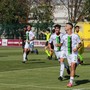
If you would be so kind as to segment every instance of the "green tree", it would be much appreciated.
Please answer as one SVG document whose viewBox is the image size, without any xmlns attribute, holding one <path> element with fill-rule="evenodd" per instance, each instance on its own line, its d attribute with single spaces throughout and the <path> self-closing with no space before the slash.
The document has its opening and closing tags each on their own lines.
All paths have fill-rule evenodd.
<svg viewBox="0 0 90 90">
<path fill-rule="evenodd" d="M 2 30 L 7 34 L 5 34 L 8 39 L 8 35 L 9 36 L 13 35 L 12 36 L 13 38 L 15 34 L 17 36 L 18 31 L 17 30 L 19 27 L 21 23 L 25 23 L 27 20 L 27 19 L 29 12 L 28 0 L 0 0 L 0 23 L 2 26 Z M 10 34 L 11 32 L 11 35 Z"/>
<path fill-rule="evenodd" d="M 37 33 L 36 31 L 37 34 L 36 36 L 37 36 L 38 39 L 38 33 L 40 30 L 45 30 L 49 27 L 52 27 L 53 23 L 53 10 L 54 10 L 51 3 L 53 1 L 51 0 L 33 0 L 34 2 L 33 1 L 33 6 L 30 11 L 32 14 L 31 18 L 32 17 L 30 20 L 34 19 L 33 20 L 34 26 L 35 26 L 37 30 L 36 29 Z"/>
<path fill-rule="evenodd" d="M 84 15 L 86 20 L 89 21 L 90 21 L 90 0 L 86 0 L 85 4 L 84 5 L 84 11 L 85 9 Z"/>
<path fill-rule="evenodd" d="M 73 23 L 77 23 L 81 18 L 84 12 L 85 12 L 84 7 L 85 0 L 60 0 L 60 4 L 61 3 L 66 7 L 68 11 L 69 21 Z"/>
</svg>

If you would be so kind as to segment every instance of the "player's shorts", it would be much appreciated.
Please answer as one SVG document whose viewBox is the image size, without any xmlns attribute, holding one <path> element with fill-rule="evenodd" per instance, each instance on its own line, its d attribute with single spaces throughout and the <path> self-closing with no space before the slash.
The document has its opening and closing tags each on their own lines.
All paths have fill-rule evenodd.
<svg viewBox="0 0 90 90">
<path fill-rule="evenodd" d="M 69 66 L 71 66 L 71 63 L 77 63 L 78 61 L 78 55 L 74 53 L 69 55 L 67 53 L 66 56 Z"/>
<path fill-rule="evenodd" d="M 51 44 L 51 49 L 55 49 L 54 48 L 53 42 L 49 44 Z"/>
<path fill-rule="evenodd" d="M 46 41 L 45 46 L 48 46 L 48 41 Z"/>
<path fill-rule="evenodd" d="M 66 58 L 68 62 L 69 66 L 71 66 L 72 61 L 74 63 L 78 63 L 78 53 L 73 53 L 69 55 L 67 52 L 63 51 L 61 51 L 60 55 L 61 53 L 60 58 Z"/>
<path fill-rule="evenodd" d="M 71 55 L 67 55 L 66 57 L 68 61 L 69 66 L 71 66 L 72 61 L 73 63 L 77 63 L 78 59 L 77 58 L 77 54 L 69 54 Z"/>
<path fill-rule="evenodd" d="M 26 41 L 24 49 L 25 48 L 27 48 L 31 50 L 34 48 L 34 42 L 29 43 L 27 42 Z"/>
<path fill-rule="evenodd" d="M 24 49 L 25 46 L 25 42 L 22 42 L 22 48 Z"/>
<path fill-rule="evenodd" d="M 65 58 L 65 56 L 64 51 L 55 51 L 55 54 L 58 60 L 61 58 Z"/>
</svg>

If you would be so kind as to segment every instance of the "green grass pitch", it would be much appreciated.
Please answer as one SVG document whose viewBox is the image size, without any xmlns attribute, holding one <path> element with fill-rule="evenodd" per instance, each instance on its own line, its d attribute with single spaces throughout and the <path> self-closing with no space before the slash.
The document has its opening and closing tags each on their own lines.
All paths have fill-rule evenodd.
<svg viewBox="0 0 90 90">
<path fill-rule="evenodd" d="M 85 49 L 85 53 L 83 54 L 84 58 L 84 65 L 80 65 L 78 66 L 76 74 L 80 76 L 79 77 L 75 77 L 75 82 L 73 87 L 71 88 L 67 88 L 67 86 L 66 86 L 69 80 L 69 76 L 67 74 L 65 69 L 64 77 L 65 75 L 64 81 L 60 81 L 58 80 L 59 72 L 59 64 L 57 60 L 47 60 L 47 57 L 45 53 L 43 48 L 38 48 L 39 52 L 39 55 L 31 54 L 29 54 L 29 59 L 27 63 L 25 64 L 22 63 L 22 49 L 20 48 L 14 48 L 0 47 L 0 90 L 90 90 L 90 49 Z"/>
</svg>

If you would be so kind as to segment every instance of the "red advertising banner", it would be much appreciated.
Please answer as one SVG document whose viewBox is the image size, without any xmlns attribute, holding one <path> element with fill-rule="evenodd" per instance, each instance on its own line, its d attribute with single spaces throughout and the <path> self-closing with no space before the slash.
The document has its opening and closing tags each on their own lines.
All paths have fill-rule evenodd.
<svg viewBox="0 0 90 90">
<path fill-rule="evenodd" d="M 16 47 L 21 46 L 22 46 L 22 40 L 16 39 L 0 39 L 0 46 L 10 46 L 8 47 L 14 46 L 18 46 Z M 45 40 L 34 40 L 34 46 L 37 47 L 44 47 L 45 45 Z"/>
</svg>

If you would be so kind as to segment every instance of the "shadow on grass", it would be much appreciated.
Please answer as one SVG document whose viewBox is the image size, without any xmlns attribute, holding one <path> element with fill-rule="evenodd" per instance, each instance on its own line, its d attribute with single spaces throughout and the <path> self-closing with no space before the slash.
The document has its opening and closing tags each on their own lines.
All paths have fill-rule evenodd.
<svg viewBox="0 0 90 90">
<path fill-rule="evenodd" d="M 0 55 L 0 57 L 8 57 L 8 54 L 7 56 L 5 55 Z"/>
<path fill-rule="evenodd" d="M 71 76 L 67 75 L 63 77 L 66 79 L 63 80 L 69 80 L 71 78 L 69 77 Z M 80 75 L 75 75 L 75 78 L 78 78 L 79 76 Z"/>
<path fill-rule="evenodd" d="M 81 84 L 83 84 L 90 83 L 90 80 L 86 79 L 84 80 L 79 80 L 75 81 L 76 85 L 74 86 L 77 86 Z"/>
<path fill-rule="evenodd" d="M 28 61 L 31 63 L 46 63 L 43 61 L 41 61 L 41 59 L 33 59 Z"/>
<path fill-rule="evenodd" d="M 83 66 L 90 65 L 90 63 L 85 63 L 87 64 L 82 64 Z"/>
<path fill-rule="evenodd" d="M 71 76 L 67 75 L 63 77 L 66 79 L 63 80 L 69 80 L 71 78 L 69 77 Z"/>
</svg>

